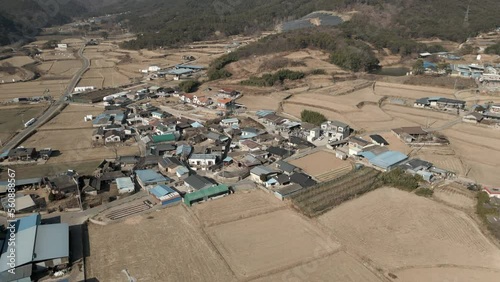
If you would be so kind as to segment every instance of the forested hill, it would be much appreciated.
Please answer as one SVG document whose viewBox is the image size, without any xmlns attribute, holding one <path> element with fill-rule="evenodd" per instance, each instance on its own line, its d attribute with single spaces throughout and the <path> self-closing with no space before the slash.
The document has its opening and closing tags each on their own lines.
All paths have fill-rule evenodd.
<svg viewBox="0 0 500 282">
<path fill-rule="evenodd" d="M 108 6 L 111 12 L 131 11 L 125 18 L 132 31 L 142 34 L 139 38 L 126 44 L 127 48 L 153 48 L 159 46 L 168 46 L 227 35 L 242 34 L 249 34 L 259 31 L 272 29 L 277 23 L 299 18 L 317 10 L 359 11 L 348 27 L 352 35 L 362 37 L 384 35 L 388 32 L 401 38 L 436 37 L 458 41 L 462 41 L 480 31 L 489 30 L 500 24 L 498 13 L 500 9 L 500 0 L 471 0 L 468 23 L 464 23 L 469 0 L 299 0 L 290 1 L 276 0 L 255 0 L 251 1 L 229 0 L 125 0 L 119 6 L 115 5 Z"/>
<path fill-rule="evenodd" d="M 31 30 L 41 27 L 68 22 L 72 16 L 81 16 L 102 15 L 107 13 L 130 12 L 122 16 L 122 24 L 140 35 L 137 40 L 128 42 L 123 46 L 134 49 L 178 45 L 189 42 L 238 34 L 252 34 L 259 31 L 273 29 L 277 24 L 302 17 L 314 11 L 323 10 L 333 10 L 342 12 L 357 11 L 352 21 L 339 27 L 352 36 L 363 40 L 376 41 L 375 37 L 390 38 L 399 38 L 436 37 L 458 41 L 462 41 L 480 31 L 486 31 L 500 25 L 500 0 L 478 0 L 470 1 L 469 21 L 464 23 L 469 1 L 465 0 L 287 0 L 254 0 L 250 1 L 236 0 L 55 0 L 51 1 L 39 0 L 0 0 L 0 45 L 9 41 L 9 37 L 32 36 L 37 33 Z"/>
<path fill-rule="evenodd" d="M 87 9 L 75 0 L 54 1 L 32 0 L 0 0 L 0 45 L 7 45 L 25 39 L 29 39 L 37 35 L 41 28 L 53 25 L 63 24 L 71 21 L 72 17 L 87 13 Z"/>
</svg>

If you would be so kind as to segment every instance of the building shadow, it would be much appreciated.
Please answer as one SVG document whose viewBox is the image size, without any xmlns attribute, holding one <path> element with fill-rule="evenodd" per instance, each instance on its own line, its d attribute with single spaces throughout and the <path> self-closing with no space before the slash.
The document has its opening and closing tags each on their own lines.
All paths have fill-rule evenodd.
<svg viewBox="0 0 500 282">
<path fill-rule="evenodd" d="M 48 218 L 44 218 L 41 220 L 41 224 L 57 224 L 61 223 L 61 217 L 59 216 L 55 216 Z"/>
</svg>

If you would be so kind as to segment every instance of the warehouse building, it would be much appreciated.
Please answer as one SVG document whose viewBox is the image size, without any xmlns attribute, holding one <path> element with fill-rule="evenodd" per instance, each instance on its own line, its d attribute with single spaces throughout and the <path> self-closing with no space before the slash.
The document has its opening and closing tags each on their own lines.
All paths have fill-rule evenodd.
<svg viewBox="0 0 500 282">
<path fill-rule="evenodd" d="M 9 246 L 7 240 L 0 240 L 0 246 L 2 246 L 0 257 L 0 281 L 21 281 L 25 282 L 32 281 L 32 275 L 45 272 L 51 270 L 57 271 L 66 268 L 69 262 L 69 228 L 67 224 L 63 223 L 42 225 L 40 213 L 18 219 L 14 224 L 16 229 L 8 229 L 5 238 L 16 237 L 16 259 L 14 263 L 14 275 L 9 270 Z M 16 235 L 11 235 L 12 231 Z"/>
<path fill-rule="evenodd" d="M 400 152 L 396 151 L 386 151 L 376 155 L 371 152 L 362 152 L 361 155 L 367 159 L 370 164 L 379 169 L 383 171 L 389 171 L 401 164 L 408 159 L 408 156 Z"/>
<path fill-rule="evenodd" d="M 136 170 L 135 172 L 136 176 L 136 179 L 138 183 L 144 190 L 148 190 L 148 186 L 153 186 L 161 184 L 166 184 L 170 182 L 170 179 L 153 170 Z"/>
<path fill-rule="evenodd" d="M 181 197 L 179 193 L 171 188 L 165 185 L 158 185 L 153 188 L 149 190 L 150 195 L 152 196 L 154 201 L 155 201 L 163 206 L 165 206 L 176 203 L 181 201 Z"/>
<path fill-rule="evenodd" d="M 184 203 L 188 206 L 190 206 L 195 203 L 199 202 L 206 201 L 213 198 L 223 196 L 229 194 L 229 189 L 228 185 L 220 184 L 215 186 L 189 193 L 184 196 Z"/>
</svg>

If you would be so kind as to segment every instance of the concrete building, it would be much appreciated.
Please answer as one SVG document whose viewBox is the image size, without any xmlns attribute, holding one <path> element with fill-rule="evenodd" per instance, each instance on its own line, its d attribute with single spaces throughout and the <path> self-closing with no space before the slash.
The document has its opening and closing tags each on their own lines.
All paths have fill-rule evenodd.
<svg viewBox="0 0 500 282">
<path fill-rule="evenodd" d="M 329 139 L 341 140 L 347 138 L 350 134 L 350 129 L 349 125 L 339 121 L 327 121 L 321 124 L 321 129 L 322 131 L 324 136 Z"/>
<path fill-rule="evenodd" d="M 216 164 L 218 159 L 218 156 L 214 154 L 192 154 L 188 160 L 189 165 L 194 169 L 198 169 L 205 170 Z"/>
</svg>

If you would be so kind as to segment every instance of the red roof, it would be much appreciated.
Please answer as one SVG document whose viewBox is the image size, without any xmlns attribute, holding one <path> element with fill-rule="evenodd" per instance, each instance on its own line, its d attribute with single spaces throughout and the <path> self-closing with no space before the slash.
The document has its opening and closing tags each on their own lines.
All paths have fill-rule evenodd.
<svg viewBox="0 0 500 282">
<path fill-rule="evenodd" d="M 219 99 L 218 102 L 222 104 L 227 104 L 232 102 L 232 99 L 228 98 L 224 98 L 226 99 Z"/>
<path fill-rule="evenodd" d="M 485 187 L 484 189 L 488 194 L 493 195 L 500 195 L 500 188 L 487 188 Z"/>
</svg>

